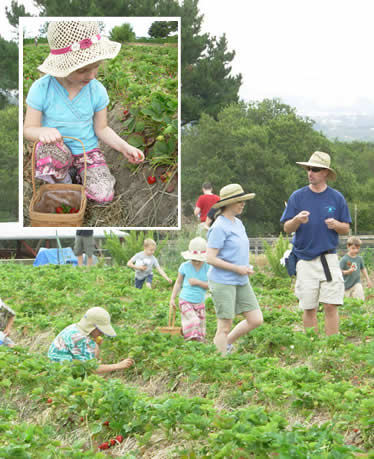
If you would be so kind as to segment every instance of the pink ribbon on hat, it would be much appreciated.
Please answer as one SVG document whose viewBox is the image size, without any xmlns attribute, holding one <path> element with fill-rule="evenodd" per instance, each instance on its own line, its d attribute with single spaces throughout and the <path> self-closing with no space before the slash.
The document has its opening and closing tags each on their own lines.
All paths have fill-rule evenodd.
<svg viewBox="0 0 374 459">
<path fill-rule="evenodd" d="M 101 38 L 100 34 L 97 34 L 97 35 L 91 38 L 84 39 L 79 42 L 80 43 L 75 43 L 67 47 L 59 49 L 52 49 L 51 48 L 50 53 L 54 55 L 58 55 L 65 54 L 72 51 L 76 51 L 80 49 L 86 49 L 92 46 L 93 44 L 98 42 Z"/>
<path fill-rule="evenodd" d="M 194 254 L 203 254 L 207 252 L 205 251 L 199 251 L 195 250 L 191 252 Z"/>
</svg>

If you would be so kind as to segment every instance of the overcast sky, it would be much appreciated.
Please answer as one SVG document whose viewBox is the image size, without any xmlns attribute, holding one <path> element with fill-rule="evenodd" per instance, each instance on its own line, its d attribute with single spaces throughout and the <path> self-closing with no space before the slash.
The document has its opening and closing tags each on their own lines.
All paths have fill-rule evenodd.
<svg viewBox="0 0 374 459">
<path fill-rule="evenodd" d="M 245 100 L 260 100 L 264 98 L 278 97 L 296 107 L 299 112 L 312 114 L 316 112 L 333 111 L 361 111 L 374 113 L 374 82 L 373 36 L 374 0 L 230 0 L 199 0 L 200 11 L 204 16 L 203 31 L 218 36 L 226 34 L 230 49 L 237 51 L 233 64 L 233 73 L 242 73 L 244 79 L 239 95 Z M 2 12 L 1 34 L 7 39 L 11 38 L 9 25 Z M 32 6 L 32 0 L 23 0 L 28 12 L 35 14 L 36 10 Z M 134 28 L 137 35 L 146 35 L 144 25 L 142 30 Z M 6 4 L 10 4 L 12 0 L 2 0 L 0 13 Z"/>
</svg>

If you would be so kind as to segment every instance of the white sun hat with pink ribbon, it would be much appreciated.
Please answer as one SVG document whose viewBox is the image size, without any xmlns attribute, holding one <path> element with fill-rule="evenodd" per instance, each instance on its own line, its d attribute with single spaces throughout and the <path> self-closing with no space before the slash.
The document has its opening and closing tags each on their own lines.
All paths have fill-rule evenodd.
<svg viewBox="0 0 374 459">
<path fill-rule="evenodd" d="M 97 22 L 91 21 L 84 21 L 73 20 L 69 21 L 53 21 L 49 23 L 47 36 L 50 49 L 50 53 L 42 64 L 37 68 L 42 72 L 57 77 L 65 77 L 76 70 L 101 60 L 113 58 L 119 53 L 121 44 L 110 40 L 99 33 L 99 26 Z"/>
<path fill-rule="evenodd" d="M 186 260 L 205 261 L 206 261 L 207 242 L 204 238 L 200 237 L 195 237 L 197 238 L 192 239 L 189 244 L 189 250 L 187 251 L 181 252 L 181 254 Z"/>
</svg>

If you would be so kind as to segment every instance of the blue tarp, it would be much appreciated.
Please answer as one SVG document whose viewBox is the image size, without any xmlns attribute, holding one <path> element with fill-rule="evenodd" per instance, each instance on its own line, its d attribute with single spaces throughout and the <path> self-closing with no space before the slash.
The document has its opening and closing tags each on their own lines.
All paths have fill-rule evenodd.
<svg viewBox="0 0 374 459">
<path fill-rule="evenodd" d="M 72 248 L 67 248 L 59 249 L 55 249 L 40 248 L 38 252 L 37 256 L 32 266 L 38 266 L 48 264 L 72 264 L 76 266 L 78 263 L 77 258 L 74 254 Z"/>
</svg>

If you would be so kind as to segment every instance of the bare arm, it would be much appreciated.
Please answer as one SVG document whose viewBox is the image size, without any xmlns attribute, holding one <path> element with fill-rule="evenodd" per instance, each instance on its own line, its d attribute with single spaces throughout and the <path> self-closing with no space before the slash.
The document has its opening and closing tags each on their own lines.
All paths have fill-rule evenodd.
<svg viewBox="0 0 374 459">
<path fill-rule="evenodd" d="M 250 274 L 254 271 L 248 266 L 237 265 L 230 263 L 218 258 L 219 249 L 211 248 L 207 248 L 207 263 L 221 269 L 223 269 L 234 272 L 240 275 L 245 275 Z"/>
<path fill-rule="evenodd" d="M 366 268 L 363 268 L 361 271 L 363 274 L 367 282 L 368 287 L 371 288 L 372 288 L 372 283 L 370 279 Z"/>
<path fill-rule="evenodd" d="M 42 112 L 31 107 L 27 106 L 23 130 L 24 137 L 28 140 L 34 142 L 38 140 L 44 143 L 63 143 L 62 135 L 58 130 L 54 128 L 44 127 L 41 126 L 42 116 Z"/>
<path fill-rule="evenodd" d="M 326 219 L 325 222 L 329 229 L 331 229 L 335 231 L 340 235 L 348 234 L 350 229 L 350 224 L 345 222 L 341 222 L 336 220 L 332 218 L 328 219 Z"/>
<path fill-rule="evenodd" d="M 209 288 L 208 283 L 209 282 L 202 281 L 196 278 L 190 278 L 189 281 L 190 285 L 193 286 L 200 286 L 202 288 L 207 290 Z"/>
<path fill-rule="evenodd" d="M 102 364 L 93 372 L 97 374 L 102 374 L 109 373 L 113 371 L 126 369 L 134 365 L 134 361 L 132 359 L 128 358 L 126 359 L 114 364 Z"/>
<path fill-rule="evenodd" d="M 181 289 L 184 277 L 181 273 L 178 272 L 177 280 L 176 281 L 173 288 L 169 304 L 175 308 L 176 306 L 175 300 Z"/>
<path fill-rule="evenodd" d="M 11 316 L 5 328 L 3 334 L 4 332 L 4 335 L 8 336 L 10 332 L 14 322 L 15 318 L 15 316 Z"/>
<path fill-rule="evenodd" d="M 95 113 L 94 118 L 94 128 L 95 132 L 99 139 L 112 148 L 118 151 L 123 154 L 126 159 L 131 163 L 136 164 L 140 163 L 144 161 L 144 155 L 142 151 L 130 145 L 115 133 L 107 124 L 107 109 L 105 108 L 100 111 Z"/>
<path fill-rule="evenodd" d="M 310 213 L 307 211 L 301 211 L 301 212 L 291 219 L 286 221 L 284 224 L 284 231 L 288 234 L 295 232 L 296 232 L 300 225 L 308 222 Z"/>
<path fill-rule="evenodd" d="M 195 207 L 194 212 L 194 214 L 197 218 L 200 214 L 201 210 L 199 207 Z"/>
<path fill-rule="evenodd" d="M 158 267 L 156 267 L 157 270 L 161 276 L 171 284 L 172 282 L 172 281 L 163 270 L 159 265 Z"/>
</svg>

